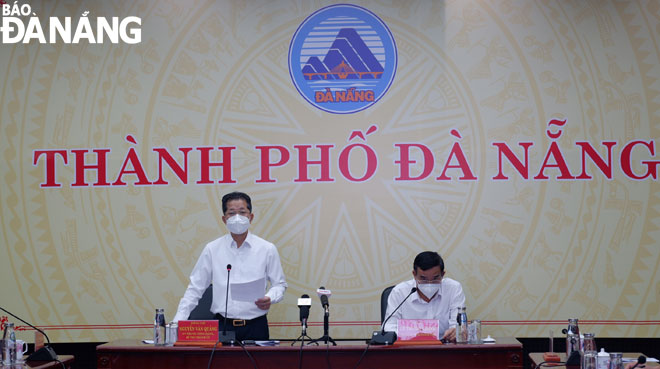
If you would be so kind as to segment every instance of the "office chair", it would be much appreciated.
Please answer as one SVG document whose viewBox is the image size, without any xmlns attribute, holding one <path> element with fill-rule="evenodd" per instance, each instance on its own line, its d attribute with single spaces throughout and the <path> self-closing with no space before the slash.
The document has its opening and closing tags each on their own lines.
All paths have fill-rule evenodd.
<svg viewBox="0 0 660 369">
<path fill-rule="evenodd" d="M 202 296 L 199 300 L 197 305 L 189 315 L 188 320 L 214 320 L 216 315 L 209 310 L 211 306 L 213 297 L 213 285 L 211 284 L 205 291 Z"/>
</svg>

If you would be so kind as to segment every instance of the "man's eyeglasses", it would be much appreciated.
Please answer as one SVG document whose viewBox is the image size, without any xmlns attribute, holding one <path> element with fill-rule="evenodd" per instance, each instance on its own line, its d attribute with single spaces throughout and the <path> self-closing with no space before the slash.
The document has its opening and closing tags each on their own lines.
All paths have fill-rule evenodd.
<svg viewBox="0 0 660 369">
<path fill-rule="evenodd" d="M 423 277 L 417 280 L 418 283 L 421 284 L 437 284 L 441 283 L 442 277 L 443 276 L 439 276 L 432 279 L 427 279 Z"/>
</svg>

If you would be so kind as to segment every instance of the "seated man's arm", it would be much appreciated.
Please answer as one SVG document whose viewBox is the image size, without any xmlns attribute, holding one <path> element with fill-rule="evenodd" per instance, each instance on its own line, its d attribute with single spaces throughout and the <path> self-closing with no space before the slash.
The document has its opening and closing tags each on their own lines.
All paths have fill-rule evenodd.
<svg viewBox="0 0 660 369">
<path fill-rule="evenodd" d="M 457 286 L 450 291 L 449 320 L 449 327 L 444 333 L 442 339 L 446 340 L 451 342 L 456 340 L 456 328 L 457 322 L 456 318 L 460 307 L 465 306 L 465 296 L 462 289 L 462 286 L 458 282 Z"/>
</svg>

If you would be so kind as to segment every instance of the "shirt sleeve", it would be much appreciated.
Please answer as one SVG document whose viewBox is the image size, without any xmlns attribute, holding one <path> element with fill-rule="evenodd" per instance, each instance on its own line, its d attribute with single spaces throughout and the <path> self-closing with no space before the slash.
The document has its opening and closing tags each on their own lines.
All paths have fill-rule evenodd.
<svg viewBox="0 0 660 369">
<path fill-rule="evenodd" d="M 207 245 L 204 249 L 190 275 L 190 282 L 178 306 L 176 315 L 172 321 L 177 322 L 180 320 L 187 320 L 192 310 L 196 307 L 199 300 L 212 281 L 212 260 L 210 248 Z"/>
<path fill-rule="evenodd" d="M 267 262 L 267 278 L 271 285 L 270 289 L 267 291 L 266 296 L 270 297 L 272 304 L 280 302 L 283 298 L 285 290 L 288 286 L 286 282 L 277 248 L 273 245 L 271 245 Z"/>
<path fill-rule="evenodd" d="M 452 294 L 449 307 L 449 327 L 456 327 L 457 323 L 456 317 L 458 313 L 458 309 L 465 306 L 465 297 L 464 293 L 462 289 L 462 285 L 458 282 L 456 282 L 457 285 Z"/>
</svg>

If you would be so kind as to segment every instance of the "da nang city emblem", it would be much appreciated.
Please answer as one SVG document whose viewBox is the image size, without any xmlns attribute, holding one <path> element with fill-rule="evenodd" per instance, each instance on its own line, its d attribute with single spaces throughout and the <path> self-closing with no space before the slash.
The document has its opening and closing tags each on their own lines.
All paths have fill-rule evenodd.
<svg viewBox="0 0 660 369">
<path fill-rule="evenodd" d="M 383 21 L 367 9 L 355 5 L 339 4 L 323 8 L 310 15 L 298 28 L 290 42 L 288 62 L 289 70 L 294 84 L 301 95 L 310 103 L 320 109 L 330 113 L 345 114 L 354 113 L 365 109 L 376 103 L 388 90 L 395 76 L 397 65 L 397 50 L 393 36 Z"/>
</svg>

